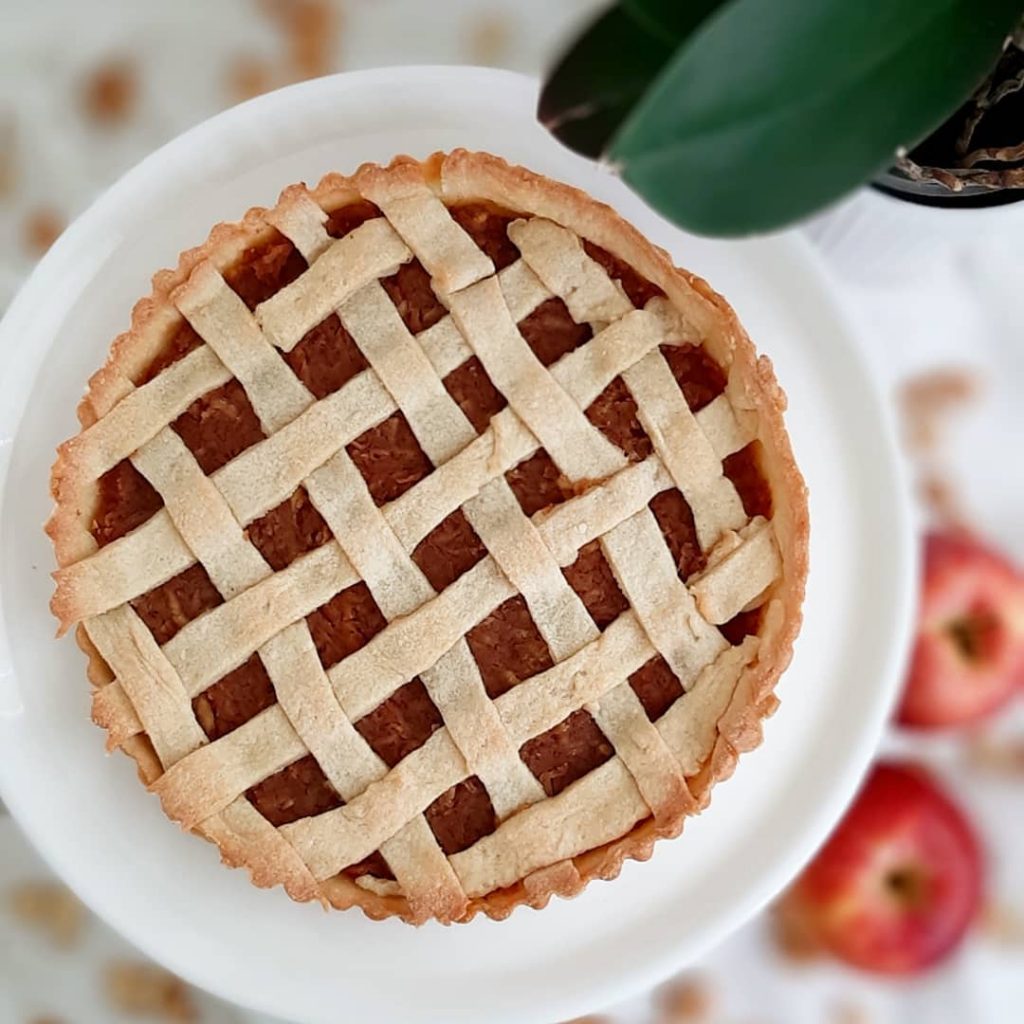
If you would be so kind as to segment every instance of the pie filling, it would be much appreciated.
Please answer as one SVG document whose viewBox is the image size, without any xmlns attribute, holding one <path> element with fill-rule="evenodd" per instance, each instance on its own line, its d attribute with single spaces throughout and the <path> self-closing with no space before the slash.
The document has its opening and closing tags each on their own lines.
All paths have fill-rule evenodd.
<svg viewBox="0 0 1024 1024">
<path fill-rule="evenodd" d="M 494 609 L 465 637 L 492 700 L 554 663 L 522 597 L 515 596 Z M 242 386 L 234 380 L 197 399 L 172 425 L 208 476 L 265 436 Z M 402 414 L 396 413 L 355 439 L 347 449 L 378 506 L 395 500 L 434 470 Z M 608 760 L 615 751 L 591 715 L 582 708 L 520 748 L 520 757 L 551 797 Z M 354 725 L 383 762 L 392 767 L 423 744 L 444 722 L 421 681 L 415 677 Z M 327 669 L 367 644 L 387 623 L 364 582 L 342 591 L 306 618 L 321 662 Z M 312 756 L 306 756 L 249 789 L 247 799 L 272 825 L 279 826 L 341 806 L 343 802 Z M 273 685 L 257 653 L 194 699 L 197 721 L 211 740 L 224 736 L 276 702 Z M 312 329 L 283 359 L 318 400 L 336 391 L 369 365 L 335 314 Z M 247 537 L 276 572 L 333 537 L 302 486 L 284 502 L 247 526 Z M 202 566 L 198 563 L 131 603 L 160 645 L 167 643 L 185 624 L 223 601 Z M 91 533 L 101 547 L 138 527 L 162 507 L 159 495 L 127 459 L 102 476 Z M 498 827 L 494 809 L 481 781 L 474 776 L 452 787 L 427 808 L 425 817 L 445 854 L 458 853 Z M 464 514 L 457 509 L 421 540 L 411 555 L 435 591 L 444 589 L 486 556 L 486 550 Z M 251 310 L 297 278 L 308 266 L 291 242 L 279 234 L 246 252 L 223 276 Z M 596 540 L 562 571 L 600 630 L 629 607 Z M 654 450 L 638 419 L 636 405 L 622 379 L 617 377 L 585 412 L 590 421 L 633 462 L 647 458 Z M 561 299 L 551 298 L 519 322 L 520 331 L 542 364 L 550 365 L 591 338 L 591 328 L 574 323 Z M 673 488 L 657 494 L 649 504 L 684 581 L 705 567 L 690 508 L 681 492 Z M 527 516 L 566 500 L 576 493 L 543 448 L 507 472 L 507 482 Z M 382 283 L 408 329 L 416 335 L 448 313 L 433 291 L 429 275 L 415 258 Z M 663 353 L 691 410 L 698 411 L 725 390 L 726 374 L 700 346 L 662 346 Z M 452 215 L 500 270 L 520 257 L 505 229 L 518 215 L 483 202 L 453 206 Z M 448 374 L 442 383 L 480 433 L 507 403 L 474 356 Z M 749 516 L 771 516 L 771 491 L 759 467 L 758 443 L 754 442 L 723 461 Z M 630 677 L 630 684 L 652 721 L 660 717 L 684 691 L 665 661 L 657 655 Z M 585 250 L 618 280 L 636 307 L 662 292 L 617 258 L 586 241 Z M 183 319 L 135 383 L 144 383 L 203 343 Z M 369 202 L 360 201 L 330 213 L 327 232 L 339 238 L 380 212 Z M 720 628 L 732 645 L 760 629 L 760 610 L 744 612 Z M 385 859 L 378 853 L 344 871 L 351 876 L 393 877 Z"/>
</svg>

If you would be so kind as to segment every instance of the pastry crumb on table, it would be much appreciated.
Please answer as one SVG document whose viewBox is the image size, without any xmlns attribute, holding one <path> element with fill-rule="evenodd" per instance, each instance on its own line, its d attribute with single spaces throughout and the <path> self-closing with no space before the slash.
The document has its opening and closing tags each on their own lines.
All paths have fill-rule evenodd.
<svg viewBox="0 0 1024 1024">
<path fill-rule="evenodd" d="M 105 128 L 112 128 L 128 121 L 136 109 L 140 84 L 139 68 L 131 58 L 124 56 L 108 57 L 89 70 L 80 86 L 80 99 L 84 116 L 96 125 Z"/>
<path fill-rule="evenodd" d="M 659 1024 L 710 1024 L 715 1015 L 718 1002 L 713 984 L 708 977 L 695 973 L 691 973 L 669 981 L 655 992 L 655 1002 L 658 1009 Z"/>
<path fill-rule="evenodd" d="M 44 881 L 26 881 L 10 887 L 7 893 L 8 908 L 18 922 L 39 932 L 55 947 L 67 950 L 75 947 L 81 935 L 87 915 L 85 908 L 73 893 L 60 883 Z"/>
<path fill-rule="evenodd" d="M 168 971 L 149 963 L 128 961 L 120 961 L 109 964 L 104 973 L 104 988 L 111 1009 L 118 1012 L 176 1024 L 188 1024 L 199 1019 L 197 1010 L 187 985 Z"/>
</svg>

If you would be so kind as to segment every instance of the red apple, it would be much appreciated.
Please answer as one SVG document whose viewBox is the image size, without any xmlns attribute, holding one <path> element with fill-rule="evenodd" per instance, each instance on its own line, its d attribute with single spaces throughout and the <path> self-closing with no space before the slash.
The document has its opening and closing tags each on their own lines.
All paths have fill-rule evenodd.
<svg viewBox="0 0 1024 1024">
<path fill-rule="evenodd" d="M 837 829 L 784 899 L 783 913 L 791 922 L 798 921 L 806 935 L 847 963 L 884 974 L 911 974 L 936 963 L 957 947 L 980 906 L 983 862 L 973 830 L 959 809 L 922 769 L 900 764 L 878 764 Z"/>
<path fill-rule="evenodd" d="M 1024 578 L 1005 559 L 965 533 L 932 533 L 925 540 L 923 588 L 916 643 L 898 717 L 900 724 L 922 727 L 950 726 L 973 722 L 988 715 L 1005 703 L 1024 681 Z"/>
</svg>

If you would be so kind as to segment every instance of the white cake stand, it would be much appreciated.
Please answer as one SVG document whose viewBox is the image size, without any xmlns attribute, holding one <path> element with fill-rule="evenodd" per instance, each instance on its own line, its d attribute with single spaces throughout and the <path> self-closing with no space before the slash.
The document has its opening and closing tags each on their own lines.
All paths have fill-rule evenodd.
<svg viewBox="0 0 1024 1024">
<path fill-rule="evenodd" d="M 151 956 L 201 987 L 259 1010 L 312 1023 L 373 1018 L 380 1022 L 558 1020 L 622 999 L 679 969 L 752 915 L 790 879 L 834 825 L 872 755 L 896 687 L 906 645 L 916 565 L 909 510 L 888 419 L 821 269 L 802 240 L 791 234 L 757 241 L 721 243 L 687 237 L 660 220 L 610 175 L 561 149 L 533 121 L 536 83 L 511 73 L 462 68 L 402 68 L 324 78 L 252 101 L 191 130 L 143 162 L 96 202 L 47 255 L 13 304 L 0 331 L 0 792 L 36 846 L 93 909 Z M 521 908 L 506 922 L 412 929 L 396 921 L 372 923 L 356 912 L 330 914 L 251 887 L 244 873 L 221 868 L 215 849 L 174 829 L 138 783 L 128 758 L 103 756 L 103 736 L 89 721 L 83 658 L 70 638 L 57 643 L 47 606 L 53 557 L 41 528 L 50 508 L 46 481 L 55 445 L 75 430 L 74 408 L 89 372 L 99 366 L 153 269 L 174 264 L 178 251 L 200 241 L 211 224 L 273 201 L 282 185 L 405 152 L 419 155 L 459 145 L 486 149 L 581 186 L 610 204 L 730 298 L 761 351 L 771 356 L 790 399 L 788 420 L 797 457 L 811 488 L 812 556 L 804 629 L 763 748 L 744 758 L 734 778 L 716 790 L 711 809 L 645 864 L 629 863 L 616 883 L 595 883 L 574 902 L 556 901 L 541 914 Z"/>
</svg>

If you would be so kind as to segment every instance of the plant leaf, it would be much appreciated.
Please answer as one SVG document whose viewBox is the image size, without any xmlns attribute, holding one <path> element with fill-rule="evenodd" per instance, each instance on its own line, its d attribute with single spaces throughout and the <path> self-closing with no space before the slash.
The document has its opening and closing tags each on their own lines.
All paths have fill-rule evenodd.
<svg viewBox="0 0 1024 1024">
<path fill-rule="evenodd" d="M 728 0 L 656 0 L 619 0 L 619 6 L 650 35 L 657 36 L 670 45 L 676 47 L 715 10 L 725 4 Z"/>
<path fill-rule="evenodd" d="M 615 132 L 673 56 L 678 46 L 707 16 L 727 0 L 626 0 L 605 12 L 584 31 L 563 56 L 543 87 L 538 108 L 538 118 L 563 144 L 586 156 L 597 157 L 602 153 Z"/>
<path fill-rule="evenodd" d="M 733 235 L 777 228 L 815 211 L 885 168 L 900 145 L 912 145 L 936 127 L 963 102 L 998 58 L 1001 45 L 1022 11 L 1019 0 L 733 0 L 691 34 L 618 131 L 609 150 L 627 182 L 660 212 L 689 229 L 706 234 Z"/>
</svg>

